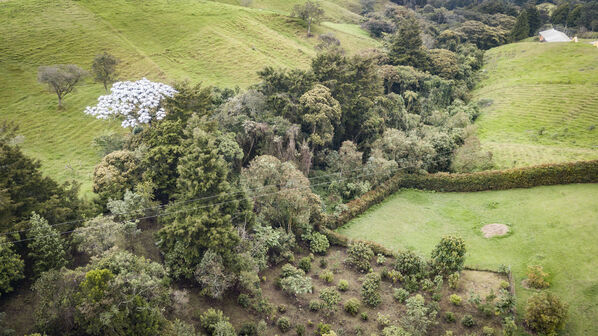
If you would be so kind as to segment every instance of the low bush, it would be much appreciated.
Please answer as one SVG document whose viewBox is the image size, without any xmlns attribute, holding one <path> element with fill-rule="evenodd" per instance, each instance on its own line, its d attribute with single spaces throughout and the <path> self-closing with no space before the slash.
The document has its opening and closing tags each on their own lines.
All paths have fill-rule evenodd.
<svg viewBox="0 0 598 336">
<path fill-rule="evenodd" d="M 255 322 L 245 322 L 241 327 L 239 330 L 239 336 L 258 336 L 258 330 L 257 326 Z"/>
<path fill-rule="evenodd" d="M 319 264 L 320 268 L 325 269 L 323 268 L 327 268 L 328 264 L 328 263 L 327 259 L 323 258 L 321 260 L 320 258 Z"/>
<path fill-rule="evenodd" d="M 316 335 L 323 336 L 321 335 L 329 334 L 331 331 L 331 327 L 329 324 L 325 324 L 321 322 L 319 322 L 316 331 Z"/>
<path fill-rule="evenodd" d="M 330 245 L 328 240 L 326 236 L 318 232 L 315 232 L 311 234 L 310 246 L 310 250 L 312 253 L 321 254 L 325 254 L 328 249 Z"/>
<path fill-rule="evenodd" d="M 456 320 L 455 314 L 453 312 L 447 311 L 444 315 L 444 320 L 448 323 L 454 323 Z"/>
<path fill-rule="evenodd" d="M 460 274 L 457 272 L 454 273 L 449 275 L 448 280 L 448 284 L 451 289 L 457 289 L 460 278 Z"/>
<path fill-rule="evenodd" d="M 544 272 L 542 266 L 536 265 L 532 265 L 527 268 L 528 272 L 527 285 L 532 288 L 540 289 L 549 288 L 549 282 L 545 279 L 548 277 L 548 273 Z"/>
<path fill-rule="evenodd" d="M 563 327 L 567 317 L 568 304 L 564 303 L 556 296 L 549 292 L 543 292 L 531 296 L 528 300 L 525 313 L 525 320 L 527 325 L 534 331 L 540 334 L 549 335 L 556 335 L 562 327 Z"/>
<path fill-rule="evenodd" d="M 281 312 L 279 313 L 284 314 L 287 310 L 287 306 L 284 304 L 279 304 L 278 307 L 278 312 Z"/>
<path fill-rule="evenodd" d="M 319 297 L 324 303 L 324 305 L 329 313 L 330 312 L 336 311 L 336 307 L 337 305 L 340 301 L 341 297 L 339 292 L 333 287 L 327 287 L 329 288 L 325 288 L 320 291 Z"/>
<path fill-rule="evenodd" d="M 378 265 L 382 265 L 386 262 L 386 258 L 383 254 L 379 253 L 377 255 L 376 262 Z"/>
<path fill-rule="evenodd" d="M 238 297 L 237 301 L 240 306 L 247 309 L 250 303 L 250 299 L 248 295 L 246 294 L 240 294 Z"/>
<path fill-rule="evenodd" d="M 237 336 L 237 332 L 236 332 L 234 327 L 230 322 L 226 321 L 220 321 L 215 325 L 213 335 L 216 336 Z"/>
<path fill-rule="evenodd" d="M 485 336 L 495 336 L 496 333 L 495 332 L 494 328 L 486 326 L 484 326 L 482 330 L 482 335 Z"/>
<path fill-rule="evenodd" d="M 358 243 L 351 244 L 348 249 L 349 258 L 346 260 L 347 264 L 351 266 L 362 272 L 367 272 L 370 268 L 370 261 L 374 255 L 372 249 L 362 242 L 356 242 Z"/>
<path fill-rule="evenodd" d="M 425 263 L 423 259 L 414 252 L 409 250 L 402 250 L 397 253 L 395 261 L 394 268 L 404 276 L 413 276 L 418 279 L 423 278 L 425 271 Z"/>
<path fill-rule="evenodd" d="M 291 326 L 289 319 L 286 317 L 280 317 L 277 321 L 276 323 L 278 328 L 279 328 L 282 333 L 286 333 L 290 328 Z"/>
<path fill-rule="evenodd" d="M 309 272 L 311 269 L 311 258 L 308 256 L 301 258 L 298 263 L 298 268 L 303 270 L 305 273 L 309 273 Z"/>
<path fill-rule="evenodd" d="M 386 314 L 381 314 L 383 313 L 378 312 L 376 321 L 377 321 L 379 327 L 382 328 L 389 326 L 391 322 L 390 315 Z"/>
<path fill-rule="evenodd" d="M 394 289 L 393 294 L 393 298 L 397 301 L 403 304 L 409 295 L 409 292 L 406 290 L 402 288 L 397 288 L 399 289 Z"/>
<path fill-rule="evenodd" d="M 295 329 L 297 336 L 304 336 L 305 334 L 306 327 L 302 324 L 298 324 L 300 325 L 296 325 Z"/>
<path fill-rule="evenodd" d="M 350 298 L 352 299 L 347 300 L 344 305 L 344 310 L 348 313 L 353 316 L 356 316 L 359 312 L 361 304 L 360 304 L 359 300 L 355 298 Z"/>
<path fill-rule="evenodd" d="M 462 300 L 461 296 L 460 296 L 456 294 L 452 294 L 449 296 L 449 300 L 453 305 L 457 306 L 461 306 L 462 304 Z"/>
<path fill-rule="evenodd" d="M 389 281 L 393 283 L 396 283 L 400 281 L 403 281 L 403 276 L 397 270 L 393 269 L 390 270 L 385 267 L 382 271 L 382 279 Z"/>
<path fill-rule="evenodd" d="M 316 312 L 320 310 L 322 307 L 322 303 L 318 300 L 311 300 L 309 303 L 309 307 L 310 311 Z"/>
<path fill-rule="evenodd" d="M 466 315 L 465 314 L 461 320 L 461 323 L 464 327 L 469 328 L 470 328 L 476 325 L 476 323 L 472 316 L 473 315 L 467 314 Z"/>
<path fill-rule="evenodd" d="M 200 324 L 203 329 L 210 335 L 214 333 L 216 326 L 219 322 L 228 322 L 229 318 L 220 310 L 216 310 L 210 307 L 207 311 L 200 315 Z"/>
<path fill-rule="evenodd" d="M 362 297 L 362 301 L 369 306 L 374 307 L 378 306 L 381 302 L 381 298 L 379 290 L 380 290 L 380 282 L 381 280 L 379 274 L 374 272 L 371 272 L 366 275 L 362 285 L 361 293 Z"/>
<path fill-rule="evenodd" d="M 334 275 L 332 271 L 326 270 L 320 272 L 319 277 L 320 279 L 327 283 L 332 283 L 334 280 Z"/>
<path fill-rule="evenodd" d="M 347 280 L 342 279 L 340 279 L 337 286 L 338 290 L 343 292 L 348 290 L 349 288 L 349 284 Z"/>
<path fill-rule="evenodd" d="M 460 271 L 463 267 L 466 252 L 465 243 L 461 237 L 449 236 L 442 237 L 439 243 L 435 247 L 431 255 L 431 261 L 432 267 L 436 274 L 445 275 Z"/>
<path fill-rule="evenodd" d="M 369 318 L 367 312 L 363 312 L 360 314 L 360 318 L 364 321 L 367 321 Z"/>
</svg>

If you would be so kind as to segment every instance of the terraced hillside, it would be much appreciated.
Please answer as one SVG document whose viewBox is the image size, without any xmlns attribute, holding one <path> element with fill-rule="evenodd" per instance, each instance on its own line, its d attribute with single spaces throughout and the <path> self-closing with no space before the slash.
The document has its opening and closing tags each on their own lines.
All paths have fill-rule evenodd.
<svg viewBox="0 0 598 336">
<path fill-rule="evenodd" d="M 492 151 L 498 168 L 518 167 L 551 162 L 560 162 L 598 158 L 598 74 L 598 49 L 586 43 L 564 43 L 542 44 L 535 41 L 505 45 L 488 51 L 485 56 L 484 78 L 474 94 L 479 100 L 486 99 L 490 102 L 477 123 L 478 131 L 483 147 Z"/>
<path fill-rule="evenodd" d="M 61 63 L 72 63 L 89 69 L 94 56 L 103 51 L 108 51 L 122 60 L 119 70 L 121 79 L 138 79 L 142 77 L 167 82 L 188 79 L 194 82 L 227 87 L 246 87 L 257 80 L 256 72 L 267 65 L 278 67 L 306 67 L 315 53 L 316 38 L 306 38 L 304 27 L 300 21 L 275 12 L 208 1 L 180 0 L 133 1 L 129 0 L 100 1 L 86 0 L 0 0 L 0 120 L 16 121 L 21 127 L 20 133 L 25 136 L 22 146 L 27 153 L 40 159 L 46 173 L 60 181 L 75 179 L 83 183 L 83 190 L 88 193 L 91 188 L 91 173 L 100 156 L 90 144 L 96 136 L 106 133 L 122 131 L 117 123 L 97 121 L 83 114 L 84 107 L 95 102 L 103 92 L 102 86 L 89 81 L 65 99 L 65 110 L 56 111 L 56 98 L 36 81 L 38 66 Z M 314 26 L 316 33 L 332 31 L 350 53 L 373 46 L 377 43 L 360 32 L 356 25 L 340 24 L 341 29 L 328 25 Z"/>
</svg>

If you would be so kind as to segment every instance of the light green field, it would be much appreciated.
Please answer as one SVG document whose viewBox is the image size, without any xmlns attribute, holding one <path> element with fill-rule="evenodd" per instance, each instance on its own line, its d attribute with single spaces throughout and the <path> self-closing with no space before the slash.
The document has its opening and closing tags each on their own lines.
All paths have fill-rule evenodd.
<svg viewBox="0 0 598 336">
<path fill-rule="evenodd" d="M 501 264 L 510 265 L 514 273 L 519 312 L 523 312 L 524 304 L 532 291 L 522 287 L 521 282 L 526 276 L 527 265 L 540 264 L 550 275 L 551 289 L 570 305 L 570 316 L 565 335 L 598 335 L 598 257 L 598 208 L 595 203 L 598 192 L 598 184 L 579 184 L 498 191 L 463 193 L 439 193 L 409 190 L 399 192 L 338 230 L 342 234 L 361 239 L 371 240 L 393 249 L 402 248 L 411 249 L 428 256 L 441 237 L 446 234 L 457 234 L 465 239 L 467 247 L 466 265 L 495 269 Z M 504 237 L 487 239 L 482 236 L 480 229 L 484 224 L 500 223 L 509 225 L 513 233 Z"/>
<path fill-rule="evenodd" d="M 96 136 L 106 133 L 123 131 L 117 122 L 97 121 L 83 114 L 85 106 L 94 104 L 103 91 L 102 86 L 89 81 L 65 99 L 65 110 L 56 111 L 56 98 L 37 82 L 37 68 L 42 65 L 72 63 L 89 69 L 94 56 L 106 50 L 123 60 L 119 67 L 121 80 L 134 80 L 144 77 L 169 83 L 175 80 L 186 80 L 225 87 L 246 87 L 258 80 L 256 72 L 266 66 L 306 68 L 315 53 L 316 37 L 307 38 L 304 26 L 300 21 L 272 11 L 230 5 L 216 2 L 191 0 L 166 0 L 144 1 L 122 0 L 101 1 L 87 0 L 0 0 L 0 120 L 14 121 L 20 125 L 20 133 L 26 137 L 22 146 L 25 152 L 41 160 L 46 173 L 60 181 L 75 179 L 83 183 L 83 194 L 90 194 L 92 169 L 100 158 L 96 150 L 90 146 Z M 314 33 L 333 32 L 350 54 L 378 44 L 360 31 L 356 25 L 341 30 L 329 26 L 314 26 Z"/>
<path fill-rule="evenodd" d="M 492 99 L 492 105 L 485 109 L 476 124 L 483 147 L 492 151 L 498 168 L 510 168 L 545 163 L 593 159 L 598 158 L 598 49 L 586 43 L 553 43 L 523 42 L 503 46 L 489 50 L 485 55 L 486 64 L 482 73 L 483 79 L 479 86 L 474 92 L 475 99 Z"/>
</svg>

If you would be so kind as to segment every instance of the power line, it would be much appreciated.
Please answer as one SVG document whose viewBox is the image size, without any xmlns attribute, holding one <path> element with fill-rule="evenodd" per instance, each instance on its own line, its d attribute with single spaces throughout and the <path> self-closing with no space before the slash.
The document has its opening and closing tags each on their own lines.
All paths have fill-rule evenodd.
<svg viewBox="0 0 598 336">
<path fill-rule="evenodd" d="M 128 212 L 116 213 L 112 213 L 112 215 L 118 216 L 130 214 L 135 214 L 139 212 L 144 212 L 150 210 L 159 210 L 167 206 L 186 204 L 211 199 L 222 196 L 223 195 L 213 195 L 209 196 L 201 197 L 183 201 L 175 202 L 144 208 L 133 210 Z M 349 170 L 341 173 L 337 172 L 308 178 L 308 180 L 318 179 L 330 176 L 340 175 L 341 176 L 346 173 L 347 173 L 369 169 L 369 167 L 364 167 L 351 170 Z M 49 225 L 52 227 L 79 223 L 84 222 L 91 219 L 85 218 L 87 219 L 80 219 L 64 222 Z M 31 228 L 27 228 L 29 229 L 24 229 L 0 234 L 0 236 L 6 236 L 8 235 L 26 232 L 31 230 Z M 266 188 L 272 185 L 266 185 L 253 189 L 247 190 L 247 192 L 255 192 Z M 245 190 L 241 190 L 230 194 L 231 195 L 237 195 L 246 192 Z"/>
<path fill-rule="evenodd" d="M 309 188 L 314 187 L 312 186 L 331 184 L 339 181 L 381 174 L 382 173 L 373 173 L 371 174 L 365 174 L 354 177 L 349 177 L 328 182 L 324 182 L 312 185 L 281 189 L 275 192 L 257 195 L 251 198 L 257 198 L 277 194 L 289 190 L 293 190 Z M 155 215 L 134 218 L 130 220 L 137 220 L 161 217 L 162 216 L 172 215 L 177 213 L 190 211 L 199 209 L 212 207 L 220 205 L 239 201 L 240 199 L 234 199 L 228 201 L 190 208 L 171 212 L 167 212 Z M 0 246 L 3 245 L 13 243 L 17 243 L 34 240 L 34 239 L 48 237 L 55 235 L 56 233 L 47 235 L 39 236 L 17 240 L 2 242 Z M 93 226 L 85 228 L 79 228 L 79 231 L 84 231 L 96 228 L 107 226 L 107 224 L 102 224 L 104 225 Z M 59 231 L 58 235 L 73 233 L 76 229 L 60 232 Z M 235 215 L 242 212 L 238 212 L 230 215 Z M 403 167 L 402 169 L 411 168 L 409 167 Z"/>
</svg>

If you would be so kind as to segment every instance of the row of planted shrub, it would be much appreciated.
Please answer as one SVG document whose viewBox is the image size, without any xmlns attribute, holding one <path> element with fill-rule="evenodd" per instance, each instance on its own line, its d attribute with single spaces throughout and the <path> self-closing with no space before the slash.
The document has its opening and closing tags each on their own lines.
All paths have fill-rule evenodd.
<svg viewBox="0 0 598 336">
<path fill-rule="evenodd" d="M 390 195 L 402 188 L 406 188 L 450 192 L 469 192 L 491 190 L 503 190 L 517 188 L 528 188 L 538 186 L 577 183 L 598 183 L 598 160 L 567 163 L 549 164 L 530 167 L 461 174 L 438 173 L 434 174 L 396 174 L 381 185 L 358 198 L 346 204 L 348 208 L 338 216 L 328 216 L 327 226 L 332 229 L 342 226 L 350 220 L 364 212 L 372 206 L 381 202 Z"/>
</svg>

